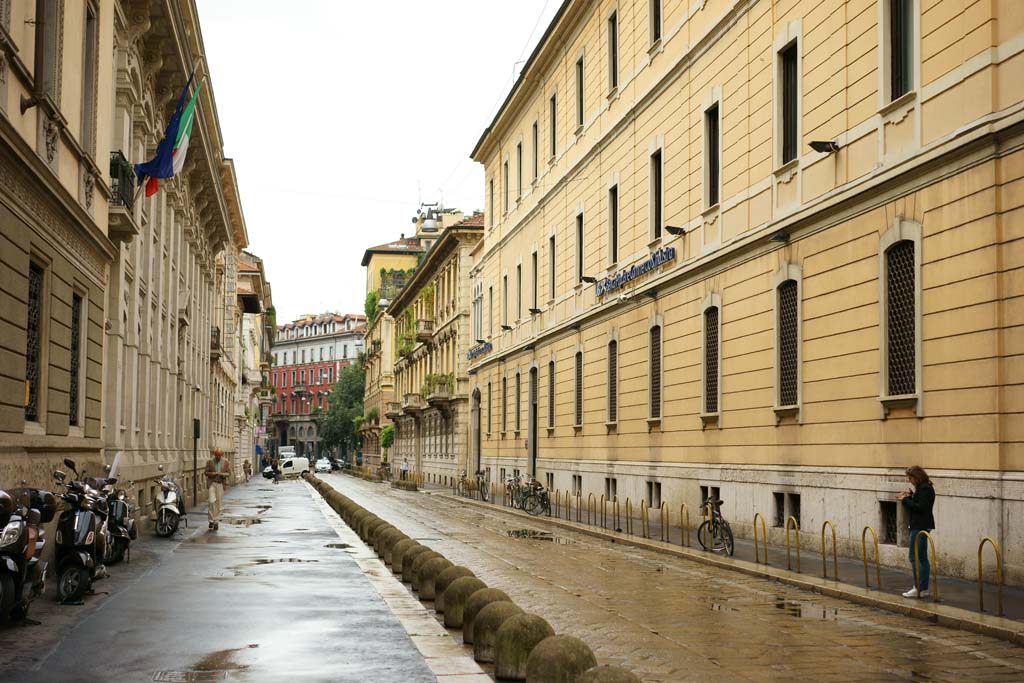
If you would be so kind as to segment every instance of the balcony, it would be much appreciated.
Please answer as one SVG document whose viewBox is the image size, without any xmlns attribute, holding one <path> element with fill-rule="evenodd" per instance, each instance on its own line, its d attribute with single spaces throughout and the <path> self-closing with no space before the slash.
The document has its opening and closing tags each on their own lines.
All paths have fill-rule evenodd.
<svg viewBox="0 0 1024 683">
<path fill-rule="evenodd" d="M 243 384 L 254 386 L 262 384 L 263 380 L 262 372 L 255 368 L 246 368 L 242 374 L 242 380 Z"/>
<path fill-rule="evenodd" d="M 433 387 L 427 397 L 427 401 L 430 406 L 436 408 L 446 408 L 452 399 L 452 393 L 446 384 L 440 383 Z"/>
<path fill-rule="evenodd" d="M 110 159 L 109 172 L 111 179 L 112 196 L 109 205 L 108 214 L 109 235 L 111 239 L 117 241 L 130 242 L 140 231 L 133 214 L 133 210 L 135 187 L 135 173 L 131 165 L 120 151 L 111 152 Z"/>
<path fill-rule="evenodd" d="M 295 384 L 292 389 L 293 393 L 298 394 L 304 394 L 308 392 L 308 388 L 306 384 Z"/>
<path fill-rule="evenodd" d="M 261 404 L 273 404 L 276 396 L 273 387 L 264 386 L 259 389 L 258 394 L 258 399 Z"/>
<path fill-rule="evenodd" d="M 385 403 L 385 416 L 393 420 L 402 416 L 402 403 L 395 401 Z"/>
<path fill-rule="evenodd" d="M 219 327 L 213 326 L 211 329 L 210 352 L 210 356 L 211 360 L 219 360 L 222 354 L 221 339 L 221 331 Z"/>
<path fill-rule="evenodd" d="M 404 395 L 404 399 L 402 408 L 405 413 L 411 415 L 415 415 L 423 411 L 426 407 L 426 403 L 422 396 L 418 393 L 410 393 Z"/>
<path fill-rule="evenodd" d="M 434 328 L 432 320 L 422 319 L 418 319 L 416 322 L 416 340 L 420 342 L 428 342 L 432 337 Z"/>
</svg>

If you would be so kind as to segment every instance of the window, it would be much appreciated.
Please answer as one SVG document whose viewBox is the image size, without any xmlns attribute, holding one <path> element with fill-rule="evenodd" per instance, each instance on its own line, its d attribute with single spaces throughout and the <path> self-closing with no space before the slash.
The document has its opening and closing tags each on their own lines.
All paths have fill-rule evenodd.
<svg viewBox="0 0 1024 683">
<path fill-rule="evenodd" d="M 507 214 L 509 210 L 509 164 L 507 160 L 503 163 L 503 212 Z"/>
<path fill-rule="evenodd" d="M 773 492 L 774 514 L 773 527 L 780 528 L 785 527 L 785 508 L 784 493 L 780 492 Z"/>
<path fill-rule="evenodd" d="M 582 475 L 572 475 L 572 491 L 573 495 L 577 496 L 581 496 L 582 492 Z"/>
<path fill-rule="evenodd" d="M 704 344 L 703 352 L 704 358 L 703 366 L 704 392 L 703 412 L 707 415 L 716 415 L 719 411 L 719 379 L 720 375 L 719 350 L 720 315 L 718 306 L 712 305 L 705 309 L 703 314 L 704 330 L 703 340 Z"/>
<path fill-rule="evenodd" d="M 538 292 L 539 286 L 538 263 L 538 254 L 536 250 L 532 254 L 532 295 L 531 300 L 533 309 L 538 309 Z"/>
<path fill-rule="evenodd" d="M 549 101 L 550 144 L 550 155 L 553 160 L 556 155 L 557 147 L 557 94 L 552 94 Z"/>
<path fill-rule="evenodd" d="M 881 521 L 880 527 L 882 532 L 880 543 L 896 545 L 898 541 L 898 507 L 896 501 L 879 501 Z"/>
<path fill-rule="evenodd" d="M 609 189 L 608 205 L 609 217 L 609 255 L 610 263 L 615 264 L 618 260 L 618 233 L 619 227 L 618 212 L 618 186 L 616 185 Z"/>
<path fill-rule="evenodd" d="M 556 295 L 556 262 L 555 239 L 555 235 L 550 235 L 549 240 L 549 298 L 553 301 Z"/>
<path fill-rule="evenodd" d="M 494 224 L 494 181 L 492 177 L 489 181 L 489 224 L 492 228 Z"/>
<path fill-rule="evenodd" d="M 798 401 L 799 366 L 798 359 L 798 286 L 795 280 L 785 280 L 777 289 L 778 363 L 777 388 L 778 386 L 777 405 L 781 407 L 797 406 Z"/>
<path fill-rule="evenodd" d="M 618 23 L 617 12 L 613 12 L 608 19 L 608 35 L 609 75 L 609 89 L 613 91 L 618 88 Z"/>
<path fill-rule="evenodd" d="M 60 105 L 60 72 L 62 59 L 63 14 L 59 0 L 43 0 L 36 3 L 36 7 L 42 9 L 44 15 L 35 17 L 35 85 L 37 93 L 49 96 Z"/>
<path fill-rule="evenodd" d="M 493 426 L 492 417 L 492 386 L 490 380 L 487 384 L 487 434 L 490 435 Z"/>
<path fill-rule="evenodd" d="M 576 216 L 576 263 L 577 281 L 582 283 L 584 275 L 584 218 L 582 212 Z"/>
<path fill-rule="evenodd" d="M 532 128 L 532 178 L 535 182 L 539 175 L 539 122 L 534 121 Z"/>
<path fill-rule="evenodd" d="M 583 425 L 583 356 L 582 351 L 577 351 L 575 355 L 575 378 L 574 425 L 578 427 Z"/>
<path fill-rule="evenodd" d="M 503 323 L 506 327 L 508 324 L 508 277 L 506 274 L 503 278 L 503 286 L 502 317 Z"/>
<path fill-rule="evenodd" d="M 887 318 L 886 322 L 887 368 L 887 392 L 889 396 L 911 395 L 916 393 L 916 360 L 915 265 L 914 242 L 905 239 L 886 251 Z"/>
<path fill-rule="evenodd" d="M 69 388 L 69 426 L 80 426 L 80 409 L 81 405 L 80 384 L 82 348 L 82 324 L 83 298 L 75 292 L 72 296 L 71 317 L 70 367 Z"/>
<path fill-rule="evenodd" d="M 555 362 L 551 360 L 548 365 L 548 428 L 552 430 L 555 426 L 556 408 L 555 364 Z"/>
<path fill-rule="evenodd" d="M 41 400 L 40 387 L 43 373 L 42 360 L 44 345 L 42 337 L 43 333 L 44 297 L 44 269 L 34 262 L 30 262 L 28 276 L 28 295 L 26 337 L 25 420 L 32 422 L 40 421 L 41 411 Z"/>
<path fill-rule="evenodd" d="M 523 289 L 522 268 L 522 264 L 520 263 L 516 265 L 517 289 L 517 306 L 516 313 L 517 311 L 516 319 L 517 321 L 522 319 L 522 299 Z"/>
<path fill-rule="evenodd" d="M 546 475 L 546 486 L 549 491 L 554 491 L 554 473 L 548 472 Z"/>
<path fill-rule="evenodd" d="M 798 42 L 793 41 L 779 53 L 781 72 L 781 162 L 785 164 L 797 158 L 798 154 L 799 81 L 798 64 Z"/>
<path fill-rule="evenodd" d="M 606 500 L 614 500 L 617 496 L 617 478 L 607 477 L 605 479 L 605 496 Z"/>
<path fill-rule="evenodd" d="M 519 432 L 521 428 L 521 376 L 518 371 L 515 376 L 515 398 L 514 402 L 515 414 L 514 420 L 515 432 Z"/>
<path fill-rule="evenodd" d="M 521 197 L 522 193 L 522 142 L 518 143 L 516 148 L 517 162 L 517 198 Z"/>
<path fill-rule="evenodd" d="M 659 482 L 647 481 L 647 498 L 648 508 L 661 508 L 661 483 Z"/>
<path fill-rule="evenodd" d="M 662 37 L 662 4 L 661 0 L 649 0 L 650 29 L 651 43 L 653 45 L 660 41 Z"/>
<path fill-rule="evenodd" d="M 578 129 L 582 127 L 584 123 L 584 60 L 581 56 L 576 63 L 576 97 L 577 115 L 576 120 Z"/>
<path fill-rule="evenodd" d="M 914 89 L 913 68 L 913 49 L 914 29 L 913 22 L 914 0 L 886 0 L 888 4 L 889 20 L 889 51 L 890 101 L 895 100 Z"/>
<path fill-rule="evenodd" d="M 501 431 L 503 435 L 507 430 L 507 411 L 508 407 L 507 400 L 507 378 L 502 377 L 501 396 Z"/>
<path fill-rule="evenodd" d="M 663 175 L 662 150 L 658 149 L 650 156 L 650 180 L 651 230 L 651 236 L 653 240 L 660 239 L 662 235 L 663 221 Z"/>
<path fill-rule="evenodd" d="M 608 373 L 607 378 L 608 384 L 607 389 L 608 393 L 607 416 L 608 423 L 617 423 L 618 419 L 618 386 L 617 382 L 618 378 L 618 357 L 617 340 L 611 340 L 608 345 Z"/>
<path fill-rule="evenodd" d="M 488 336 L 492 336 L 493 332 L 493 287 L 489 285 L 488 290 Z"/>
<path fill-rule="evenodd" d="M 705 111 L 705 183 L 706 205 L 709 208 L 718 204 L 720 200 L 720 172 L 721 168 L 720 153 L 720 130 L 719 107 L 717 103 Z"/>
<path fill-rule="evenodd" d="M 96 134 L 95 107 L 96 109 L 97 94 L 99 31 L 96 6 L 87 2 L 84 41 L 83 78 L 82 127 L 81 144 L 91 154 L 95 154 Z"/>
<path fill-rule="evenodd" d="M 800 526 L 801 520 L 801 506 L 800 504 L 801 498 L 799 493 L 787 493 L 788 511 L 788 516 L 794 518 L 798 527 Z"/>
<path fill-rule="evenodd" d="M 649 343 L 650 353 L 650 384 L 649 399 L 650 403 L 649 410 L 651 419 L 661 419 L 662 389 L 662 329 L 660 325 L 654 325 L 650 330 L 650 339 Z"/>
</svg>

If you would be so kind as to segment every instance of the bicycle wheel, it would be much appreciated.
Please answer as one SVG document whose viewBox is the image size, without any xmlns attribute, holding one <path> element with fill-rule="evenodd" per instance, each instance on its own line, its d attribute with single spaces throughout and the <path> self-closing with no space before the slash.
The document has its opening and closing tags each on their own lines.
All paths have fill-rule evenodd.
<svg viewBox="0 0 1024 683">
<path fill-rule="evenodd" d="M 481 481 L 478 486 L 479 491 L 481 500 L 485 502 L 489 502 L 490 498 L 490 492 L 489 487 L 486 481 Z"/>
<path fill-rule="evenodd" d="M 723 549 L 729 557 L 734 555 L 734 540 L 730 525 L 725 521 L 723 519 L 719 526 L 719 535 L 722 541 Z"/>
<path fill-rule="evenodd" d="M 704 521 L 699 527 L 697 532 L 698 542 L 703 550 L 709 550 L 713 545 L 712 539 L 710 537 L 710 526 L 708 521 Z"/>
<path fill-rule="evenodd" d="M 541 513 L 543 509 L 541 498 L 538 494 L 530 493 L 523 500 L 523 508 L 528 514 L 537 515 Z"/>
</svg>

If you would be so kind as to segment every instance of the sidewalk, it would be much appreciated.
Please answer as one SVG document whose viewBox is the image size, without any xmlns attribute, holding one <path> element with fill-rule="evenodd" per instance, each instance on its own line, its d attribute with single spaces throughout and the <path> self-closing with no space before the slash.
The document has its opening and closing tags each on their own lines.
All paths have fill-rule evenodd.
<svg viewBox="0 0 1024 683">
<path fill-rule="evenodd" d="M 284 481 L 278 487 L 260 479 L 229 489 L 219 532 L 205 529 L 205 514 L 189 514 L 198 531 L 169 542 L 174 547 L 133 581 L 125 581 L 124 572 L 114 567 L 111 578 L 97 585 L 97 590 L 115 591 L 97 610 L 84 613 L 65 638 L 51 649 L 29 650 L 12 669 L 0 668 L 0 679 L 25 682 L 122 680 L 131 681 L 330 681 L 433 682 L 435 678 L 397 617 L 371 585 L 360 566 L 312 498 L 304 481 Z M 20 628 L 0 631 L 0 649 L 21 649 Z"/>
</svg>

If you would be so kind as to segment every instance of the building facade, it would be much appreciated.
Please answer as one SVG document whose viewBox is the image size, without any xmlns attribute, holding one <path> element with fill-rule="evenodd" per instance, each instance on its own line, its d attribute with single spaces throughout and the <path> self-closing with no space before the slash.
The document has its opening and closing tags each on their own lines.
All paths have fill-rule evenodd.
<svg viewBox="0 0 1024 683">
<path fill-rule="evenodd" d="M 274 447 L 294 445 L 297 453 L 317 457 L 322 454 L 317 423 L 318 414 L 327 410 L 329 394 L 343 367 L 357 361 L 363 350 L 366 316 L 358 314 L 340 314 L 328 312 L 320 315 L 308 315 L 279 327 L 272 348 L 273 366 L 270 372 L 275 394 L 274 406 L 271 420 L 274 424 Z"/>
<path fill-rule="evenodd" d="M 66 4 L 54 1 L 36 3 L 0 0 L 0 272 L 0 464 L 0 481 L 11 487 L 24 479 L 31 486 L 52 488 L 51 474 L 67 456 L 96 473 L 103 459 L 102 407 L 104 387 L 103 360 L 106 288 L 119 237 L 110 227 L 113 193 L 105 170 L 111 146 L 113 36 L 109 30 L 101 30 L 98 17 L 110 17 L 116 4 L 113 0 Z"/>
<path fill-rule="evenodd" d="M 446 485 L 453 483 L 461 471 L 467 469 L 467 443 L 469 420 L 469 398 L 468 352 L 472 345 L 470 308 L 473 298 L 469 277 L 472 266 L 471 254 L 483 231 L 483 214 L 478 214 L 443 229 L 412 278 L 389 305 L 388 312 L 394 321 L 396 359 L 394 366 L 396 398 L 387 404 L 385 415 L 395 422 L 394 462 L 409 461 L 411 469 L 424 475 L 426 481 Z"/>
<path fill-rule="evenodd" d="M 262 259 L 244 250 L 237 259 L 237 296 L 242 312 L 240 342 L 240 381 L 236 403 L 240 408 L 241 419 L 237 418 L 238 434 L 236 447 L 237 471 L 242 472 L 242 463 L 249 461 L 255 473 L 259 471 L 260 455 L 267 452 L 267 427 L 275 392 L 270 380 L 270 371 L 272 363 L 271 344 L 277 332 L 270 284 L 267 280 Z"/>
<path fill-rule="evenodd" d="M 1024 512 L 1024 451 L 1020 436 L 1024 241 L 1014 219 L 1024 201 L 1024 108 L 1022 19 L 1004 4 L 871 0 L 843 3 L 743 1 L 567 0 L 472 154 L 485 168 L 486 229 L 472 272 L 474 323 L 483 341 L 470 350 L 475 429 L 482 439 L 470 445 L 471 462 L 491 469 L 492 481 L 515 470 L 530 472 L 553 487 L 696 509 L 705 495 L 719 494 L 735 530 L 748 536 L 757 511 L 774 523 L 770 538 L 781 543 L 787 518 L 800 523 L 803 544 L 814 548 L 824 521 L 836 523 L 841 553 L 858 554 L 863 526 L 878 529 L 884 564 L 906 564 L 906 515 L 894 498 L 906 485 L 903 468 L 920 463 L 937 482 L 937 547 L 943 572 L 971 576 L 978 541 L 990 535 L 1004 547 L 1007 580 L 1024 580 L 1024 532 L 1008 521 Z"/>
</svg>

